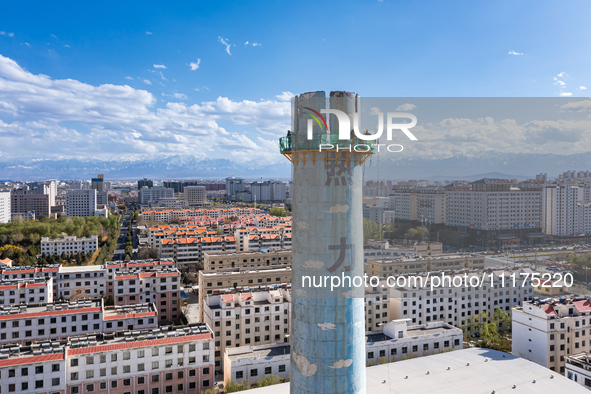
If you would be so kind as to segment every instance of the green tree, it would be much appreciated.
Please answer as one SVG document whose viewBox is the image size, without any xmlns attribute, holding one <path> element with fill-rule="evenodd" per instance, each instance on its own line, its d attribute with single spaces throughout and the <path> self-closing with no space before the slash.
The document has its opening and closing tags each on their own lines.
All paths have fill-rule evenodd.
<svg viewBox="0 0 591 394">
<path fill-rule="evenodd" d="M 481 326 L 479 331 L 480 341 L 485 345 L 482 347 L 489 347 L 496 344 L 500 340 L 501 336 L 498 331 L 496 323 L 488 323 Z"/>
<path fill-rule="evenodd" d="M 376 223 L 367 219 L 363 219 L 363 234 L 364 244 L 366 244 L 369 239 L 381 239 L 380 234 L 381 236 L 381 230 L 380 226 Z"/>
</svg>

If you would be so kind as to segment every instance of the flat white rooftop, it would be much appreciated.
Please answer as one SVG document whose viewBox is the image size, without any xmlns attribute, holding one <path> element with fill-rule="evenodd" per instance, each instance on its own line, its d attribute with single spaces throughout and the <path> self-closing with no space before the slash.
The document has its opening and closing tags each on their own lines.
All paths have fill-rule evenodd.
<svg viewBox="0 0 591 394">
<path fill-rule="evenodd" d="M 477 348 L 472 348 L 375 366 L 367 368 L 367 387 L 366 394 L 383 393 L 418 394 L 489 394 L 493 393 L 498 394 L 555 394 L 560 393 L 579 394 L 590 394 L 587 389 L 557 373 L 527 360 L 494 350 Z M 289 383 L 288 383 L 245 391 L 250 394 L 289 394 Z"/>
</svg>

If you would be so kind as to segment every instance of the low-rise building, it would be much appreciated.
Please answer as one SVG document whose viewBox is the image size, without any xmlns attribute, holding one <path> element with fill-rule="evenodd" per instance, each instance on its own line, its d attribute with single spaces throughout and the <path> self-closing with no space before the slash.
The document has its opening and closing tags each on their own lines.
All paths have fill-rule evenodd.
<svg viewBox="0 0 591 394">
<path fill-rule="evenodd" d="M 86 301 L 60 303 L 34 304 L 0 307 L 0 345 L 15 344 L 30 346 L 32 343 L 48 339 L 53 340 L 63 340 L 71 336 L 84 335 L 91 335 L 126 330 L 138 330 L 157 327 L 158 323 L 157 313 L 154 304 L 144 304 L 121 307 L 103 306 L 102 300 Z"/>
<path fill-rule="evenodd" d="M 276 249 L 272 250 L 247 252 L 226 251 L 209 253 L 205 253 L 203 258 L 204 264 L 204 270 L 207 272 L 213 272 L 223 270 L 239 268 L 240 269 L 256 269 L 282 267 L 291 266 L 291 249 Z"/>
<path fill-rule="evenodd" d="M 41 253 L 45 253 L 47 255 L 60 255 L 63 253 L 67 256 L 78 253 L 91 254 L 95 252 L 98 248 L 98 236 L 94 235 L 89 237 L 85 237 L 79 238 L 75 236 L 68 236 L 64 233 L 62 238 L 56 238 L 52 239 L 47 237 L 41 237 Z"/>
<path fill-rule="evenodd" d="M 461 329 L 439 322 L 418 326 L 407 326 L 408 319 L 391 321 L 383 325 L 381 330 L 366 333 L 366 366 L 388 363 L 462 349 L 463 345 L 463 333 Z M 272 374 L 282 379 L 287 379 L 290 375 L 290 343 L 252 346 L 244 346 L 236 348 L 229 347 L 224 350 L 224 380 L 226 384 L 231 381 L 239 382 L 246 380 L 252 383 Z"/>
<path fill-rule="evenodd" d="M 226 348 L 287 342 L 290 330 L 291 302 L 290 286 L 285 285 L 275 289 L 263 288 L 258 291 L 239 291 L 208 295 L 204 304 L 204 322 L 214 331 L 215 343 L 215 361 L 216 371 L 223 371 L 223 355 Z"/>
<path fill-rule="evenodd" d="M 207 273 L 203 271 L 199 271 L 198 283 L 199 287 L 199 320 L 203 322 L 204 316 L 205 299 L 208 295 L 212 295 L 216 290 L 246 288 L 252 288 L 272 285 L 291 284 L 291 267 L 285 267 L 279 268 L 255 270 L 244 270 L 240 269 L 228 270 Z"/>
<path fill-rule="evenodd" d="M 565 357 L 565 376 L 569 379 L 574 381 L 590 390 L 591 390 L 591 354 L 588 352 L 583 352 Z"/>
<path fill-rule="evenodd" d="M 18 279 L 0 280 L 0 305 L 9 306 L 31 303 L 49 303 L 53 302 L 53 278 L 38 277 L 33 279 Z"/>
<path fill-rule="evenodd" d="M 512 354 L 529 360 L 563 374 L 565 373 L 565 367 L 566 357 L 579 353 L 591 351 L 591 301 L 586 298 L 566 298 L 525 302 L 522 307 L 514 308 L 512 315 Z"/>
<path fill-rule="evenodd" d="M 82 394 L 99 392 L 151 394 L 170 393 L 192 393 L 197 394 L 214 386 L 213 361 L 213 335 L 204 324 L 175 327 L 163 327 L 149 330 L 125 331 L 109 334 L 88 335 L 73 337 L 63 341 L 45 341 L 25 347 L 18 346 L 2 349 L 0 356 L 0 392 L 26 392 L 72 394 Z"/>
<path fill-rule="evenodd" d="M 417 273 L 425 273 L 433 271 L 445 270 L 474 269 L 485 269 L 484 258 L 482 255 L 470 254 L 443 254 L 430 256 L 421 254 L 415 256 L 403 255 L 398 257 L 367 259 L 367 272 L 369 276 L 376 276 L 380 277 L 397 276 L 402 274 Z"/>
<path fill-rule="evenodd" d="M 89 266 L 74 266 L 68 267 L 60 266 L 58 271 L 57 288 L 57 297 L 64 300 L 93 299 L 100 298 L 106 294 L 107 282 L 105 265 L 91 265 Z"/>
<path fill-rule="evenodd" d="M 424 324 L 436 321 L 443 321 L 458 327 L 471 327 L 476 330 L 481 321 L 477 322 L 473 318 L 484 312 L 488 313 L 490 321 L 497 307 L 510 314 L 512 306 L 520 306 L 533 299 L 534 289 L 531 281 L 524 281 L 525 277 L 521 276 L 520 272 L 531 273 L 528 269 L 518 270 L 454 271 L 439 271 L 430 273 L 431 280 L 436 276 L 440 278 L 442 274 L 449 278 L 431 289 L 432 283 L 426 275 L 418 276 L 407 276 L 407 286 L 396 286 L 390 289 L 391 319 L 411 319 L 411 325 Z M 470 283 L 479 283 L 484 278 L 481 285 L 473 287 Z M 512 274 L 521 280 L 512 280 Z"/>
</svg>

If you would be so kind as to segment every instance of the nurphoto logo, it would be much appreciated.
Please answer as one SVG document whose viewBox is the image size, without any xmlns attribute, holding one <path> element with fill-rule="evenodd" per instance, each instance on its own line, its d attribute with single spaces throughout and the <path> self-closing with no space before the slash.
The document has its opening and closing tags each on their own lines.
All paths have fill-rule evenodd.
<svg viewBox="0 0 591 394">
<path fill-rule="evenodd" d="M 389 152 L 402 152 L 403 146 L 399 144 L 387 144 L 373 143 L 381 137 L 384 131 L 384 112 L 376 112 L 378 119 L 378 129 L 376 133 L 372 134 L 366 130 L 362 133 L 359 126 L 359 113 L 353 113 L 353 128 L 351 128 L 351 121 L 349 115 L 342 111 L 334 109 L 321 109 L 320 112 L 308 107 L 303 107 L 307 110 L 311 112 L 307 114 L 313 119 L 308 119 L 307 126 L 307 140 L 314 140 L 313 129 L 314 120 L 322 130 L 328 130 L 326 119 L 322 114 L 331 114 L 335 115 L 338 121 L 338 140 L 365 141 L 372 141 L 372 143 L 358 143 L 345 147 L 338 144 L 324 143 L 319 145 L 319 151 L 330 149 L 343 150 L 353 150 L 357 152 L 366 152 L 371 150 L 373 145 L 379 153 L 380 146 L 385 146 Z M 386 118 L 386 139 L 390 142 L 393 138 L 393 130 L 401 130 L 410 140 L 414 141 L 419 140 L 408 130 L 417 125 L 417 120 L 416 116 L 410 113 L 402 112 L 388 112 Z M 394 123 L 394 119 L 400 119 L 402 118 L 410 119 L 410 123 Z"/>
</svg>

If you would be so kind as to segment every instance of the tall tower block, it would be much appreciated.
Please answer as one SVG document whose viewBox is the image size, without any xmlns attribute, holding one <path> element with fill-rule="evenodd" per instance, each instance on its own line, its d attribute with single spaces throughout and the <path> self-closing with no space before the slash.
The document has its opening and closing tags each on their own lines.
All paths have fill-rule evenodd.
<svg viewBox="0 0 591 394">
<path fill-rule="evenodd" d="M 365 393 L 365 338 L 364 287 L 353 288 L 347 280 L 355 276 L 363 278 L 362 164 L 375 150 L 370 141 L 359 141 L 354 138 L 339 140 L 337 116 L 321 113 L 323 109 L 337 109 L 351 116 L 357 109 L 357 96 L 348 92 L 332 92 L 327 99 L 324 92 L 309 92 L 292 99 L 292 135 L 280 139 L 281 153 L 292 161 L 293 198 L 292 290 L 291 369 L 290 393 L 295 394 L 329 393 L 356 394 Z M 346 283 L 331 289 L 332 278 L 325 283 L 323 277 L 334 277 Z M 353 149 L 356 143 L 364 144 L 369 150 L 357 152 Z M 314 132 L 308 137 L 309 126 Z"/>
</svg>

